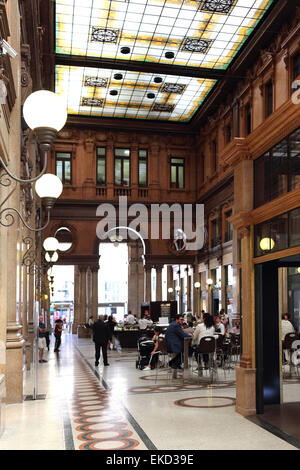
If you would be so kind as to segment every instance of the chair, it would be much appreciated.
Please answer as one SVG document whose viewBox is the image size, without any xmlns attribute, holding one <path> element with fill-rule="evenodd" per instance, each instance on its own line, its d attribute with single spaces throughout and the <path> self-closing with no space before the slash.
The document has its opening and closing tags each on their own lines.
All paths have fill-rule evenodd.
<svg viewBox="0 0 300 470">
<path fill-rule="evenodd" d="M 293 352 L 297 349 L 297 347 L 293 347 L 293 343 L 299 339 L 299 335 L 296 333 L 289 333 L 285 335 L 282 345 L 282 349 L 287 351 L 288 355 L 287 361 L 290 369 L 290 377 L 292 374 L 292 366 L 294 365 L 292 361 L 292 356 Z M 298 368 L 297 366 L 297 370 L 298 372 Z"/>
<path fill-rule="evenodd" d="M 206 336 L 201 339 L 199 344 L 196 348 L 194 353 L 197 364 L 198 376 L 203 375 L 202 370 L 209 370 L 210 372 L 211 380 L 213 380 L 213 372 L 215 372 L 215 361 L 216 345 L 216 341 L 215 337 L 211 336 Z M 201 356 L 203 360 L 205 354 L 207 357 L 207 363 L 201 366 Z"/>
<path fill-rule="evenodd" d="M 158 375 L 158 371 L 161 370 L 168 373 L 168 379 L 172 378 L 177 379 L 177 374 L 178 370 L 176 369 L 172 369 L 169 365 L 170 360 L 172 359 L 174 355 L 168 351 L 168 349 L 167 342 L 165 338 L 159 338 L 159 346 L 158 351 L 159 355 L 158 360 L 156 366 L 156 373 L 155 382 L 157 381 Z M 163 366 L 161 367 L 160 365 L 162 362 Z M 162 361 L 160 361 L 160 358 L 162 358 Z"/>
<path fill-rule="evenodd" d="M 234 362 L 237 363 L 239 359 L 240 353 L 240 335 L 238 334 L 232 334 L 234 333 L 230 334 L 231 344 L 231 355 L 235 357 Z"/>
</svg>

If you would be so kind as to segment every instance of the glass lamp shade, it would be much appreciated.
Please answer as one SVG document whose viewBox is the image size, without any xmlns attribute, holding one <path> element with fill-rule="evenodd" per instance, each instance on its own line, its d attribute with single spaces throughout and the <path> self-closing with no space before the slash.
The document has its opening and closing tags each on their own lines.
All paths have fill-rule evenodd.
<svg viewBox="0 0 300 470">
<path fill-rule="evenodd" d="M 61 97 L 50 91 L 44 90 L 40 90 L 29 95 L 24 104 L 23 109 L 23 115 L 27 124 L 32 130 L 40 128 L 50 128 L 59 131 L 65 124 L 67 117 L 67 111 L 65 102 Z"/>
<path fill-rule="evenodd" d="M 173 288 L 169 287 L 171 288 L 168 288 L 168 292 L 171 293 L 173 292 Z"/>
<path fill-rule="evenodd" d="M 181 290 L 180 286 L 176 286 L 175 290 L 178 292 Z"/>
<path fill-rule="evenodd" d="M 260 249 L 263 251 L 268 251 L 273 249 L 275 245 L 275 243 L 273 239 L 271 238 L 263 238 L 260 242 Z"/>
<path fill-rule="evenodd" d="M 197 289 L 200 288 L 200 281 L 199 283 L 198 281 L 194 283 L 194 287 Z"/>
<path fill-rule="evenodd" d="M 212 285 L 213 284 L 213 280 L 209 278 L 207 280 L 207 285 Z"/>
<path fill-rule="evenodd" d="M 55 251 L 51 257 L 50 258 L 50 254 L 47 252 L 46 251 L 45 258 L 47 262 L 50 262 L 55 263 L 58 259 L 58 253 L 56 252 Z"/>
<path fill-rule="evenodd" d="M 46 250 L 44 251 L 54 252 L 58 250 L 59 244 L 58 240 L 54 237 L 49 237 L 45 239 L 43 243 L 43 248 Z"/>
<path fill-rule="evenodd" d="M 63 186 L 61 180 L 55 175 L 48 173 L 46 173 L 37 180 L 35 184 L 35 190 L 39 197 L 42 198 L 51 198 L 56 199 L 61 195 L 63 188 Z"/>
</svg>

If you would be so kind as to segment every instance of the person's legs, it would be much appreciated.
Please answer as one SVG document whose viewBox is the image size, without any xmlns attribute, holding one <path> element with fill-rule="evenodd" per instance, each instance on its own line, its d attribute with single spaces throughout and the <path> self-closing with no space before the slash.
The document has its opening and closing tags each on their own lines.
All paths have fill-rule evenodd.
<svg viewBox="0 0 300 470">
<path fill-rule="evenodd" d="M 95 341 L 95 365 L 97 366 L 99 364 L 100 354 L 100 343 L 96 343 Z"/>
<path fill-rule="evenodd" d="M 172 368 L 178 368 L 181 364 L 182 361 L 181 356 L 181 352 L 177 353 L 173 353 L 175 354 L 173 358 L 170 360 L 169 365 Z"/>
<path fill-rule="evenodd" d="M 107 342 L 106 342 L 102 344 L 102 349 L 103 359 L 104 365 L 108 365 L 107 354 Z"/>
</svg>

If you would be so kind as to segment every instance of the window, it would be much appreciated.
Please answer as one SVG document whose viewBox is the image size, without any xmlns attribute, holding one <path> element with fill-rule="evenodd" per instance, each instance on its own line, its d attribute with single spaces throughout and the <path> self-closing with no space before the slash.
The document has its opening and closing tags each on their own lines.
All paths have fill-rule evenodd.
<svg viewBox="0 0 300 470">
<path fill-rule="evenodd" d="M 250 104 L 248 103 L 245 108 L 245 134 L 248 135 L 251 133 L 252 129 L 252 113 Z"/>
<path fill-rule="evenodd" d="M 272 114 L 273 112 L 273 82 L 270 80 L 265 86 L 265 116 L 266 118 Z"/>
<path fill-rule="evenodd" d="M 225 212 L 225 242 L 231 241 L 233 237 L 233 228 L 232 224 L 228 221 L 228 218 L 231 217 L 232 214 L 232 210 Z"/>
<path fill-rule="evenodd" d="M 211 221 L 211 248 L 215 247 L 218 245 L 219 239 L 218 222 L 217 218 L 216 218 Z"/>
<path fill-rule="evenodd" d="M 297 53 L 299 54 L 294 55 L 293 60 L 293 65 L 292 63 L 293 71 L 293 80 L 298 79 L 296 78 L 300 77 L 300 53 Z"/>
<path fill-rule="evenodd" d="M 212 170 L 214 174 L 217 170 L 217 144 L 215 140 L 212 143 Z"/>
<path fill-rule="evenodd" d="M 61 180 L 63 184 L 72 184 L 72 154 L 69 152 L 56 152 L 56 174 Z"/>
<path fill-rule="evenodd" d="M 130 186 L 130 149 L 116 148 L 114 152 L 115 156 L 115 160 L 114 179 L 115 185 L 126 186 Z"/>
<path fill-rule="evenodd" d="M 184 158 L 171 158 L 171 188 L 184 188 L 185 186 L 185 163 Z"/>
<path fill-rule="evenodd" d="M 200 176 L 201 180 L 201 183 L 204 183 L 205 179 L 205 157 L 202 153 L 200 160 L 201 169 L 200 167 L 201 174 Z"/>
<path fill-rule="evenodd" d="M 104 147 L 97 147 L 96 152 L 97 157 L 96 164 L 97 165 L 96 172 L 96 184 L 99 185 L 106 185 L 106 148 Z"/>
<path fill-rule="evenodd" d="M 232 128 L 230 124 L 228 124 L 225 129 L 225 143 L 227 143 L 231 142 L 232 138 Z"/>
<path fill-rule="evenodd" d="M 299 186 L 300 182 L 300 129 L 298 129 L 277 144 L 259 158 L 254 161 L 254 199 L 255 207 L 258 207 L 294 189 Z"/>
<path fill-rule="evenodd" d="M 148 185 L 148 151 L 146 150 L 139 150 L 138 155 L 138 185 L 143 187 Z"/>
</svg>

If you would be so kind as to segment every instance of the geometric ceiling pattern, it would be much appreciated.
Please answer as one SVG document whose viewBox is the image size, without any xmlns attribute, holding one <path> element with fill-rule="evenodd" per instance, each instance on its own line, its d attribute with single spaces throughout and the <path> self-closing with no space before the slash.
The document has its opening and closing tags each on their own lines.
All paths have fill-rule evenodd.
<svg viewBox="0 0 300 470">
<path fill-rule="evenodd" d="M 171 75 L 143 73 L 132 71 L 123 71 L 61 65 L 56 65 L 56 93 L 63 95 L 67 100 L 67 106 L 69 114 L 90 116 L 165 120 L 187 122 L 204 100 L 208 92 L 213 86 L 216 80 L 188 77 L 178 77 Z"/>
<path fill-rule="evenodd" d="M 71 114 L 163 120 L 184 122 L 190 120 L 216 82 L 208 77 L 201 78 L 201 69 L 226 70 L 243 44 L 274 1 L 270 0 L 56 0 L 56 44 L 55 51 L 57 57 L 75 57 L 82 60 L 87 59 L 99 60 L 99 66 L 93 65 L 94 71 L 85 66 L 62 65 L 57 60 L 56 77 L 56 92 L 65 96 L 68 102 L 68 112 Z M 133 62 L 163 65 L 196 68 L 199 74 L 199 78 L 157 73 L 157 68 L 155 74 L 133 71 Z M 102 63 L 106 60 L 128 65 L 127 70 L 107 69 Z M 115 80 L 114 76 L 119 73 L 123 79 Z M 161 78 L 161 83 L 153 82 L 155 78 Z"/>
</svg>

